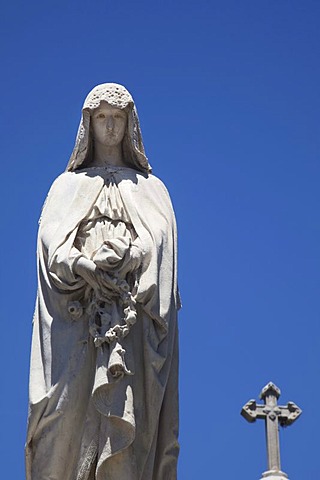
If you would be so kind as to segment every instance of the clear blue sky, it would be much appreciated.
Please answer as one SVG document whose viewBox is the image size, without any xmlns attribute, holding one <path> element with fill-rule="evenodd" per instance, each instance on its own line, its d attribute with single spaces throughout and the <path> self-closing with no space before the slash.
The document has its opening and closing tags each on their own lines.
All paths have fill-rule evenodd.
<svg viewBox="0 0 320 480">
<path fill-rule="evenodd" d="M 14 480 L 24 479 L 23 449 L 27 412 L 27 389 L 32 316 L 36 292 L 35 256 L 37 221 L 47 191 L 54 178 L 64 170 L 73 145 L 84 97 L 95 84 L 111 81 L 122 83 L 132 92 L 138 108 L 146 150 L 155 172 L 169 187 L 177 216 L 179 229 L 180 286 L 184 307 L 180 314 L 181 349 L 181 451 L 178 480 L 219 479 L 258 480 L 266 465 L 263 423 L 249 424 L 238 413 L 249 398 L 257 398 L 262 387 L 271 379 L 282 389 L 282 403 L 293 399 L 304 411 L 297 423 L 281 433 L 283 468 L 293 480 L 320 479 L 319 441 L 320 351 L 319 293 L 320 279 L 319 177 L 320 129 L 320 3 L 315 0 L 236 0 L 167 2 L 87 0 L 4 2 L 1 9 L 1 123 L 2 287 L 1 318 L 2 322 L 0 419 L 1 477 Z"/>
</svg>

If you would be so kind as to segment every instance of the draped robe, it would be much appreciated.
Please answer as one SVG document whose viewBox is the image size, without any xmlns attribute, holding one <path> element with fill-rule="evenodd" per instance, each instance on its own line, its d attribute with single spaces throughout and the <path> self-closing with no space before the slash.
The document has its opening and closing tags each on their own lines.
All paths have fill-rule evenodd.
<svg viewBox="0 0 320 480">
<path fill-rule="evenodd" d="M 178 451 L 177 332 L 176 316 L 179 305 L 176 271 L 176 224 L 169 196 L 162 182 L 153 175 L 143 174 L 129 168 L 108 167 L 104 168 L 90 168 L 62 174 L 53 184 L 43 209 L 38 238 L 38 293 L 34 319 L 31 357 L 29 422 L 26 452 L 28 480 L 175 480 Z M 135 234 L 130 249 L 137 243 L 141 252 L 139 267 L 134 271 L 135 279 L 136 322 L 131 326 L 128 334 L 118 341 L 96 344 L 89 326 L 93 316 L 86 299 L 88 287 L 83 279 L 74 272 L 74 264 L 82 253 L 77 248 L 80 233 L 103 190 L 107 197 L 111 185 L 118 190 L 118 195 Z M 119 357 L 124 366 L 123 375 L 113 376 L 110 363 L 114 356 Z"/>
</svg>

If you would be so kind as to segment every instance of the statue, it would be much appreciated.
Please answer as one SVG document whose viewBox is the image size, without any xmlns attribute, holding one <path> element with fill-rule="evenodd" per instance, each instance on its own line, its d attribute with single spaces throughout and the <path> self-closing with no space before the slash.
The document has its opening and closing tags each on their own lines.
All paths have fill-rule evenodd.
<svg viewBox="0 0 320 480">
<path fill-rule="evenodd" d="M 177 287 L 176 258 L 176 224 L 169 196 L 162 182 L 152 174 L 144 150 L 137 112 L 132 97 L 123 86 L 109 83 L 94 87 L 85 100 L 75 146 L 66 171 L 55 180 L 46 199 L 40 221 L 38 241 L 38 292 L 33 328 L 30 375 L 30 399 L 28 433 L 26 448 L 27 480 L 175 480 L 178 452 L 177 330 L 176 317 L 180 305 Z"/>
</svg>

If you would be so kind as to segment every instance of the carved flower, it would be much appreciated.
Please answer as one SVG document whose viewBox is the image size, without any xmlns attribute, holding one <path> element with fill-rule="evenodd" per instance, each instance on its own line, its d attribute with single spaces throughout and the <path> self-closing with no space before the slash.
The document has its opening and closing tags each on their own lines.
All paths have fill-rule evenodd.
<svg viewBox="0 0 320 480">
<path fill-rule="evenodd" d="M 73 319 L 79 319 L 83 314 L 83 308 L 80 302 L 78 301 L 70 301 L 68 305 L 68 311 L 70 315 L 71 315 Z"/>
</svg>

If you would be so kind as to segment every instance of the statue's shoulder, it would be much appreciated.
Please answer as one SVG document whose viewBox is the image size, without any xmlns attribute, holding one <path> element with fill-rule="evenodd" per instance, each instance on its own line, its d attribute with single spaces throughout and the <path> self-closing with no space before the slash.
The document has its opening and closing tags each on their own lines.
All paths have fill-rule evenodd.
<svg viewBox="0 0 320 480">
<path fill-rule="evenodd" d="M 158 177 L 153 174 L 149 174 L 148 176 L 148 180 L 153 189 L 158 189 L 156 190 L 160 191 L 168 197 L 170 198 L 170 196 L 166 186 L 162 180 Z"/>
<path fill-rule="evenodd" d="M 56 192 L 60 189 L 64 188 L 68 183 L 69 179 L 72 178 L 71 172 L 65 172 L 56 177 L 51 186 L 49 191 L 49 195 L 51 195 Z"/>
<path fill-rule="evenodd" d="M 166 189 L 165 185 L 164 184 L 161 179 L 156 176 L 155 175 L 150 173 L 151 174 L 139 174 L 139 182 L 149 184 L 149 185 L 154 187 L 155 188 L 162 188 Z"/>
<path fill-rule="evenodd" d="M 84 172 L 64 172 L 58 176 L 54 181 L 51 186 L 48 196 L 69 196 L 73 194 L 81 185 L 87 181 L 90 181 L 90 177 L 87 177 Z"/>
<path fill-rule="evenodd" d="M 58 176 L 54 181 L 52 184 L 51 188 L 55 189 L 67 187 L 78 184 L 80 180 L 80 179 L 84 176 L 79 173 L 75 172 L 64 172 Z"/>
<path fill-rule="evenodd" d="M 64 172 L 57 177 L 53 182 L 49 190 L 43 206 L 42 213 L 50 207 L 52 208 L 53 205 L 60 205 L 61 202 L 70 202 L 74 194 L 74 193 L 78 187 L 80 178 L 78 175 L 73 172 Z"/>
<path fill-rule="evenodd" d="M 162 180 L 153 174 L 149 174 L 147 175 L 138 175 L 138 183 L 139 189 L 143 194 L 148 196 L 151 199 L 156 202 L 162 202 L 162 204 L 167 206 L 170 210 L 172 208 L 171 203 L 171 199 L 168 191 L 165 185 Z"/>
</svg>

